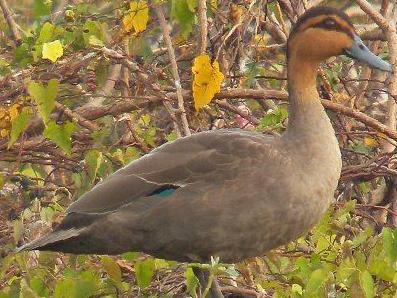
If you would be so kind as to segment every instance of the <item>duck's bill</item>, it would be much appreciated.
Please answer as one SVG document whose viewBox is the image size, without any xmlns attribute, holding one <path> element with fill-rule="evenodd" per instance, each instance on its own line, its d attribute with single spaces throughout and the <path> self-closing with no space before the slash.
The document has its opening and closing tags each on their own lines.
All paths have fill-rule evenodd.
<svg viewBox="0 0 397 298">
<path fill-rule="evenodd" d="M 383 60 L 379 57 L 374 54 L 366 47 L 361 39 L 358 35 L 354 35 L 353 44 L 351 48 L 345 50 L 345 55 L 358 60 L 369 65 L 371 67 L 384 71 L 392 72 L 392 66 L 387 62 Z"/>
</svg>

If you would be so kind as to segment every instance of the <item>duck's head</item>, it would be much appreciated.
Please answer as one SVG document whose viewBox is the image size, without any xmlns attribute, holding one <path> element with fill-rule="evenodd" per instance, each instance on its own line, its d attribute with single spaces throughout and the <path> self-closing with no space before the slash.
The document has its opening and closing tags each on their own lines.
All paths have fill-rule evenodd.
<svg viewBox="0 0 397 298">
<path fill-rule="evenodd" d="M 364 44 L 360 37 L 357 34 L 353 25 L 346 14 L 339 10 L 328 7 L 316 7 L 307 11 L 297 22 L 293 28 L 288 39 L 287 54 L 289 60 L 296 58 L 307 63 L 317 64 L 325 60 L 330 57 L 343 54 L 367 64 L 371 67 L 386 71 L 392 71 L 391 65 L 372 53 Z"/>
</svg>

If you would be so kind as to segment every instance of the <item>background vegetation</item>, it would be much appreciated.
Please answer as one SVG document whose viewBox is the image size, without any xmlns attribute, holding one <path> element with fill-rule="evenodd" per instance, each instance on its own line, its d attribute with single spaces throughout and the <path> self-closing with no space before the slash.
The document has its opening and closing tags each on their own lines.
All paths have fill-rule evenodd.
<svg viewBox="0 0 397 298">
<path fill-rule="evenodd" d="M 0 0 L 2 11 L 0 25 L 0 297 L 196 297 L 196 280 L 190 267 L 132 252 L 117 257 L 101 256 L 76 256 L 41 252 L 13 254 L 14 248 L 47 232 L 60 221 L 66 207 L 100 180 L 124 165 L 168 141 L 198 131 L 233 127 L 277 134 L 285 129 L 288 116 L 286 105 L 286 77 L 284 47 L 291 25 L 305 9 L 318 4 L 326 4 L 345 9 L 357 26 L 357 30 L 373 51 L 394 63 L 397 47 L 395 1 L 248 0 L 232 1 L 173 0 L 161 1 Z M 320 224 L 305 236 L 264 256 L 233 265 L 212 264 L 208 265 L 220 279 L 224 294 L 257 297 L 397 297 L 397 192 L 395 143 L 397 139 L 395 130 L 397 79 L 340 57 L 324 64 L 319 71 L 318 88 L 334 125 L 343 155 L 343 172 L 333 205 Z"/>
</svg>

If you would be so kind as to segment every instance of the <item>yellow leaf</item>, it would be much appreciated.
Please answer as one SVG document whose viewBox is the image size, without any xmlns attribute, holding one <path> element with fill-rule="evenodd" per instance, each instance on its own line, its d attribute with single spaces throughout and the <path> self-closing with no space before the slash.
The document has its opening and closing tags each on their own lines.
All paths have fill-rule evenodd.
<svg viewBox="0 0 397 298">
<path fill-rule="evenodd" d="M 149 18 L 149 11 L 147 1 L 140 0 L 136 1 L 131 1 L 130 4 L 130 13 L 123 18 L 123 23 L 125 31 L 129 32 L 133 28 L 136 34 L 137 33 L 141 32 L 146 29 Z"/>
<path fill-rule="evenodd" d="M 18 107 L 19 109 L 19 105 L 17 104 L 15 104 L 9 108 L 9 112 L 10 120 L 12 121 L 18 116 L 19 112 Z"/>
<path fill-rule="evenodd" d="M 10 126 L 10 122 L 6 120 L 3 118 L 1 119 L 0 120 L 0 129 L 8 129 Z"/>
<path fill-rule="evenodd" d="M 42 54 L 43 59 L 48 59 L 54 62 L 63 55 L 63 48 L 61 42 L 58 40 L 54 40 L 56 41 L 45 43 L 43 43 Z"/>
<path fill-rule="evenodd" d="M 4 138 L 8 137 L 10 131 L 6 129 L 1 129 L 0 132 L 0 138 Z"/>
<path fill-rule="evenodd" d="M 363 142 L 365 146 L 373 148 L 377 147 L 379 145 L 376 139 L 369 137 L 364 137 L 364 138 Z"/>
<path fill-rule="evenodd" d="M 254 41 L 255 45 L 261 47 L 261 48 L 265 48 L 267 45 L 270 38 L 270 35 L 266 35 L 256 34 L 254 37 Z"/>
<path fill-rule="evenodd" d="M 104 43 L 94 35 L 90 35 L 88 41 L 89 39 L 89 44 L 93 46 L 99 47 L 103 47 L 104 45 Z"/>
<path fill-rule="evenodd" d="M 198 110 L 209 103 L 213 99 L 214 95 L 220 91 L 221 84 L 225 76 L 220 72 L 219 68 L 219 64 L 216 60 L 211 64 L 209 55 L 201 55 L 195 58 L 192 69 L 193 75 L 193 94 L 195 106 L 195 109 Z"/>
<path fill-rule="evenodd" d="M 210 0 L 210 4 L 212 9 L 216 9 L 218 6 L 218 1 L 216 0 Z"/>
<path fill-rule="evenodd" d="M 7 114 L 7 112 L 5 108 L 1 107 L 0 108 L 0 118 L 4 118 Z"/>
</svg>

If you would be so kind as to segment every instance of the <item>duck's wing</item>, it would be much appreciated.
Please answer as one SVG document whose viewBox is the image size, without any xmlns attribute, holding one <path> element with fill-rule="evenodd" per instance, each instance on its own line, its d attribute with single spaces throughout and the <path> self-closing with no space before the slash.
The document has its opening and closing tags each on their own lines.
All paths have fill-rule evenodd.
<svg viewBox="0 0 397 298">
<path fill-rule="evenodd" d="M 111 212 L 122 206 L 144 197 L 149 197 L 154 195 L 165 196 L 169 194 L 175 189 L 199 182 L 212 181 L 216 180 L 221 181 L 236 175 L 247 160 L 257 152 L 262 156 L 261 163 L 266 162 L 262 155 L 266 154 L 270 157 L 278 154 L 272 147 L 273 138 L 269 136 L 237 130 L 219 130 L 196 134 L 189 137 L 179 139 L 173 142 L 162 145 L 148 154 L 124 167 L 97 184 L 94 188 L 86 193 L 67 209 L 67 213 L 98 213 Z M 268 148 L 264 150 L 268 142 Z"/>
</svg>

